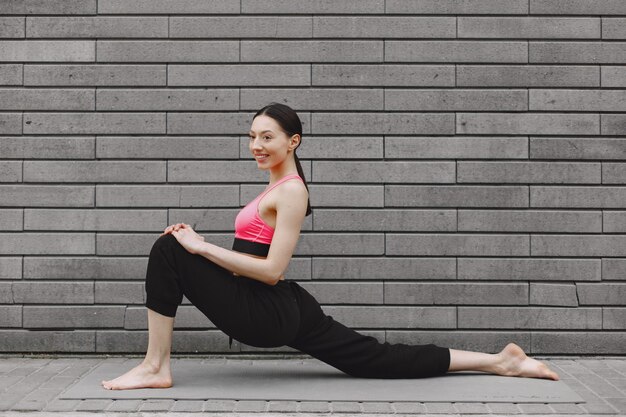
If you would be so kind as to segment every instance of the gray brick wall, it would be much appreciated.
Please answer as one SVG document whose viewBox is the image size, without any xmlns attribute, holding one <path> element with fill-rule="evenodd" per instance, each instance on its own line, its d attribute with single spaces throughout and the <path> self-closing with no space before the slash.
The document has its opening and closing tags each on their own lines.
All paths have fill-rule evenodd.
<svg viewBox="0 0 626 417">
<path fill-rule="evenodd" d="M 512 340 L 535 354 L 626 354 L 626 2 L 619 0 L 343 0 L 8 0 L 0 2 L 0 352 L 143 352 L 147 342 L 144 280 L 149 250 L 164 227 L 175 222 L 194 223 L 208 241 L 230 249 L 236 213 L 262 190 L 268 179 L 249 156 L 245 136 L 255 110 L 274 100 L 295 107 L 303 121 L 304 139 L 299 152 L 310 188 L 313 213 L 306 221 L 287 275 L 315 295 L 329 315 L 365 334 L 394 343 L 435 343 L 455 348 L 496 351 Z M 176 321 L 174 352 L 229 352 L 227 337 L 185 299 Z M 234 352 L 293 351 L 289 348 L 261 349 L 234 343 Z"/>
</svg>

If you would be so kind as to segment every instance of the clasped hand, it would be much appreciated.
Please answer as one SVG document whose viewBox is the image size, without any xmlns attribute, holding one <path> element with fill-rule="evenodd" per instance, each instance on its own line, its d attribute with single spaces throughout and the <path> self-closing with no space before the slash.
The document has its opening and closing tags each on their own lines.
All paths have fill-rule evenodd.
<svg viewBox="0 0 626 417">
<path fill-rule="evenodd" d="M 160 236 L 171 233 L 184 248 L 189 252 L 193 254 L 198 254 L 204 245 L 204 237 L 196 233 L 190 225 L 182 223 L 178 223 L 173 225 L 168 226 Z"/>
</svg>

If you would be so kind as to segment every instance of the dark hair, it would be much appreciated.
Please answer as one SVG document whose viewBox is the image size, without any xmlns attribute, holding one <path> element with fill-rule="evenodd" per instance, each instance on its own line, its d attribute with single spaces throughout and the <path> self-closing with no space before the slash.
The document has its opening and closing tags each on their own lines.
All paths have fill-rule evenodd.
<svg viewBox="0 0 626 417">
<path fill-rule="evenodd" d="M 253 119 L 261 115 L 265 115 L 274 119 L 285 133 L 290 137 L 296 134 L 298 134 L 302 140 L 302 124 L 296 112 L 288 106 L 280 103 L 273 102 L 258 111 L 253 118 Z M 308 191 L 308 186 L 298 157 L 295 151 L 301 145 L 301 140 L 298 145 L 294 150 L 294 156 L 295 162 L 299 176 L 302 178 L 305 186 Z M 307 204 L 306 217 L 312 212 L 310 203 L 310 199 L 308 199 Z"/>
</svg>

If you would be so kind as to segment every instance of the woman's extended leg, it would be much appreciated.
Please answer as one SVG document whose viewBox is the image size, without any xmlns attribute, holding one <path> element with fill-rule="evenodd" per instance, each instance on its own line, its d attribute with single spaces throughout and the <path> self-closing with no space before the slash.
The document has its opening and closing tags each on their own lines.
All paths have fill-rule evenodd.
<svg viewBox="0 0 626 417">
<path fill-rule="evenodd" d="M 558 374 L 548 368 L 545 364 L 527 356 L 519 346 L 513 343 L 509 343 L 502 351 L 496 354 L 491 354 L 476 352 L 450 349 L 450 359 L 449 372 L 458 371 L 476 370 L 504 376 L 513 376 L 543 378 L 557 380 L 559 379 Z"/>
<path fill-rule="evenodd" d="M 142 363 L 119 377 L 112 380 L 102 382 L 103 387 L 107 389 L 163 388 L 167 388 L 172 386 L 172 381 L 170 365 L 170 356 L 172 341 L 174 318 L 162 315 L 148 308 L 148 321 L 149 337 L 147 353 Z"/>
</svg>

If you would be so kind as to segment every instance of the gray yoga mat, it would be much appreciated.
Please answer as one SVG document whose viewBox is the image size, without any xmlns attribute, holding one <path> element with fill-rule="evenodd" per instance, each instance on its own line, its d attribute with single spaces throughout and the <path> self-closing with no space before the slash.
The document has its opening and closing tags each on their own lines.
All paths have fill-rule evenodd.
<svg viewBox="0 0 626 417">
<path fill-rule="evenodd" d="M 140 360 L 128 361 L 121 363 L 104 362 L 86 374 L 58 397 L 64 399 L 188 399 L 203 400 L 207 399 L 321 401 L 408 401 L 431 402 L 505 402 L 528 403 L 581 403 L 585 401 L 561 381 L 552 381 L 539 379 L 504 377 L 478 373 L 452 373 L 439 377 L 420 379 L 382 379 L 354 378 L 316 359 L 286 360 L 252 360 L 212 359 L 203 361 L 179 359 L 172 361 L 174 387 L 166 389 L 106 390 L 101 387 L 101 380 L 113 379 L 138 364 Z"/>
</svg>

